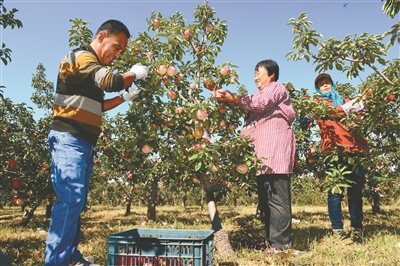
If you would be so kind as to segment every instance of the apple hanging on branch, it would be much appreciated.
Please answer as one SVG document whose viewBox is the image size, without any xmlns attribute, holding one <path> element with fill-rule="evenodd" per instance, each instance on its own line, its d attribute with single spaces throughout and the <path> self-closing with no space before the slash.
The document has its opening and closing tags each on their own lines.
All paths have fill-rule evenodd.
<svg viewBox="0 0 400 266">
<path fill-rule="evenodd" d="M 236 171 L 241 174 L 246 174 L 248 171 L 248 166 L 245 164 L 239 164 L 238 166 L 237 164 Z"/>
<path fill-rule="evenodd" d="M 207 116 L 207 112 L 205 110 L 199 109 L 196 111 L 196 118 L 200 120 L 205 120 Z"/>
<path fill-rule="evenodd" d="M 151 152 L 152 148 L 149 144 L 145 144 L 142 148 L 142 152 L 146 154 L 147 154 Z"/>
</svg>

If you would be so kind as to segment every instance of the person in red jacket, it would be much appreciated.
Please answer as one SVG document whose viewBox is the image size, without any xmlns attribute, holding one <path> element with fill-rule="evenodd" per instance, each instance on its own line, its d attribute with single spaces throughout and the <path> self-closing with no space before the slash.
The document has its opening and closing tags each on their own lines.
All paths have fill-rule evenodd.
<svg viewBox="0 0 400 266">
<path fill-rule="evenodd" d="M 363 242 L 363 213 L 362 192 L 365 181 L 365 172 L 360 164 L 350 165 L 347 159 L 349 157 L 355 157 L 356 154 L 367 152 L 368 148 L 368 144 L 365 138 L 338 121 L 345 115 L 355 112 L 361 111 L 364 107 L 362 101 L 355 99 L 352 100 L 343 98 L 336 90 L 336 85 L 329 74 L 325 73 L 320 73 L 315 80 L 315 89 L 321 96 L 318 101 L 323 100 L 335 108 L 338 115 L 332 114 L 329 119 L 325 117 L 318 119 L 318 124 L 320 131 L 322 151 L 325 155 L 334 149 L 339 149 L 339 161 L 332 161 L 327 164 L 327 170 L 334 167 L 346 165 L 350 174 L 345 175 L 347 180 L 352 181 L 347 189 L 348 204 L 350 217 L 351 235 L 352 240 L 356 242 Z M 344 197 L 343 192 L 328 190 L 328 212 L 331 223 L 333 234 L 337 236 L 341 239 L 345 239 L 350 236 L 344 231 L 343 224 L 341 204 Z"/>
</svg>

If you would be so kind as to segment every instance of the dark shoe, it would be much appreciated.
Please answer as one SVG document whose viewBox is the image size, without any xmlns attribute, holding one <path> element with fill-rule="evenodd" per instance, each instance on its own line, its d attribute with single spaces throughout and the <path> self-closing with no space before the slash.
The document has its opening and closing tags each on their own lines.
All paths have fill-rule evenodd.
<svg viewBox="0 0 400 266">
<path fill-rule="evenodd" d="M 332 232 L 333 237 L 337 240 L 341 242 L 343 244 L 351 244 L 352 242 L 352 240 L 350 239 L 348 234 L 342 229 L 333 229 Z"/>
<path fill-rule="evenodd" d="M 359 228 L 351 228 L 351 236 L 350 236 L 352 241 L 356 243 L 364 244 L 364 234 L 363 229 Z"/>
</svg>

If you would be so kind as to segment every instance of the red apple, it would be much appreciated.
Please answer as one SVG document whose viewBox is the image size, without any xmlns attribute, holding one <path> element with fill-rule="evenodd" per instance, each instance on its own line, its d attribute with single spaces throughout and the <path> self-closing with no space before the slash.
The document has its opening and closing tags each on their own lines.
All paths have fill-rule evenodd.
<svg viewBox="0 0 400 266">
<path fill-rule="evenodd" d="M 42 168 L 45 169 L 49 168 L 49 164 L 45 162 L 42 163 Z"/>
<path fill-rule="evenodd" d="M 157 30 L 158 29 L 160 25 L 160 21 L 157 19 L 156 18 L 153 22 L 153 26 L 154 30 Z"/>
<path fill-rule="evenodd" d="M 228 183 L 230 182 L 226 181 L 222 184 L 226 187 L 230 184 Z"/>
<path fill-rule="evenodd" d="M 19 180 L 15 179 L 17 180 L 14 180 L 12 184 L 14 188 L 18 188 L 17 189 L 21 187 L 23 184 L 23 182 Z"/>
<path fill-rule="evenodd" d="M 202 149 L 201 148 L 201 145 L 197 143 L 196 142 L 193 146 L 193 149 L 198 150 Z"/>
<path fill-rule="evenodd" d="M 213 26 L 211 25 L 207 25 L 206 27 L 206 31 L 209 32 L 213 30 Z"/>
<path fill-rule="evenodd" d="M 107 145 L 103 147 L 104 152 L 105 151 L 109 149 L 109 146 Z"/>
<path fill-rule="evenodd" d="M 127 179 L 132 179 L 133 178 L 133 174 L 132 173 L 128 173 L 127 177 L 129 178 Z"/>
<path fill-rule="evenodd" d="M 184 108 L 182 107 L 178 107 L 175 109 L 175 113 L 177 114 L 181 114 L 184 110 Z"/>
<path fill-rule="evenodd" d="M 199 109 L 196 111 L 196 117 L 197 119 L 202 120 L 206 119 L 207 115 L 206 111 Z"/>
<path fill-rule="evenodd" d="M 226 120 L 223 120 L 219 122 L 219 126 L 221 127 L 225 127 L 226 125 Z"/>
<path fill-rule="evenodd" d="M 310 153 L 312 154 L 316 153 L 316 149 L 313 147 L 311 148 L 310 149 Z"/>
<path fill-rule="evenodd" d="M 162 78 L 162 82 L 165 84 L 167 84 L 169 80 L 169 76 L 168 75 L 164 75 Z"/>
<path fill-rule="evenodd" d="M 241 174 L 246 174 L 248 172 L 248 168 L 247 165 L 243 164 L 239 164 L 238 166 L 237 164 L 236 171 Z"/>
<path fill-rule="evenodd" d="M 190 32 L 187 28 L 185 31 L 184 29 L 184 32 L 182 34 L 184 38 L 188 39 L 189 38 L 191 33 Z"/>
<path fill-rule="evenodd" d="M 175 100 L 177 97 L 177 95 L 175 91 L 169 91 L 167 95 L 169 99 L 170 98 L 171 100 Z"/>
<path fill-rule="evenodd" d="M 183 73 L 179 73 L 177 76 L 178 81 L 179 80 L 183 80 L 184 78 L 184 74 Z"/>
<path fill-rule="evenodd" d="M 127 157 L 128 155 L 129 154 L 125 151 L 124 151 L 120 154 L 124 157 Z"/>
<path fill-rule="evenodd" d="M 222 69 L 221 67 L 220 74 L 224 76 L 229 74 L 230 70 L 228 67 L 223 67 Z"/>
<path fill-rule="evenodd" d="M 202 138 L 204 134 L 204 131 L 205 130 L 196 128 L 192 131 L 192 136 L 193 134 L 194 138 L 198 139 Z"/>
<path fill-rule="evenodd" d="M 231 130 L 235 130 L 237 128 L 236 124 L 230 124 L 229 127 Z"/>
<path fill-rule="evenodd" d="M 100 165 L 100 161 L 99 160 L 95 160 L 94 163 L 95 167 L 96 166 Z"/>
<path fill-rule="evenodd" d="M 163 75 L 167 73 L 167 69 L 164 65 L 160 65 L 158 66 L 156 71 L 161 75 Z"/>
<path fill-rule="evenodd" d="M 387 98 L 387 101 L 391 101 L 390 102 L 395 100 L 395 94 L 392 93 L 391 92 Z"/>
<path fill-rule="evenodd" d="M 149 144 L 145 144 L 142 148 L 142 152 L 146 154 L 147 154 L 151 152 L 152 148 Z"/>
<path fill-rule="evenodd" d="M 13 167 L 18 166 L 19 163 L 15 160 L 11 160 L 8 162 L 8 166 Z"/>
<path fill-rule="evenodd" d="M 226 109 L 226 107 L 221 105 L 220 107 L 219 105 L 219 109 L 218 109 L 220 113 L 224 113 Z"/>
<path fill-rule="evenodd" d="M 167 75 L 170 76 L 174 76 L 176 74 L 177 70 L 174 66 L 169 66 L 167 70 Z"/>
</svg>

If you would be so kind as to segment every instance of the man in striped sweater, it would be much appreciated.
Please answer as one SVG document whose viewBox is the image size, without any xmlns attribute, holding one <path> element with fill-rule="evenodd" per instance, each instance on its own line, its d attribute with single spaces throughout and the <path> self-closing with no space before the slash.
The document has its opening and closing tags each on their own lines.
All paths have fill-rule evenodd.
<svg viewBox="0 0 400 266">
<path fill-rule="evenodd" d="M 55 97 L 53 107 L 53 120 L 50 127 L 48 138 L 51 154 L 51 178 L 57 200 L 52 211 L 51 220 L 47 238 L 44 265 L 60 265 L 64 266 L 75 265 L 90 265 L 83 257 L 77 247 L 81 240 L 80 227 L 80 214 L 84 208 L 88 194 L 90 177 L 92 172 L 95 152 L 94 147 L 101 131 L 100 126 L 103 112 L 112 109 L 126 101 L 131 101 L 137 98 L 142 88 L 131 88 L 110 99 L 104 100 L 104 92 L 119 92 L 129 87 L 133 81 L 146 78 L 148 74 L 148 68 L 137 63 L 127 73 L 114 73 L 107 67 L 125 51 L 130 35 L 129 31 L 124 24 L 116 20 L 108 20 L 100 26 L 93 41 L 67 53 L 61 62 L 58 77 Z"/>
</svg>

